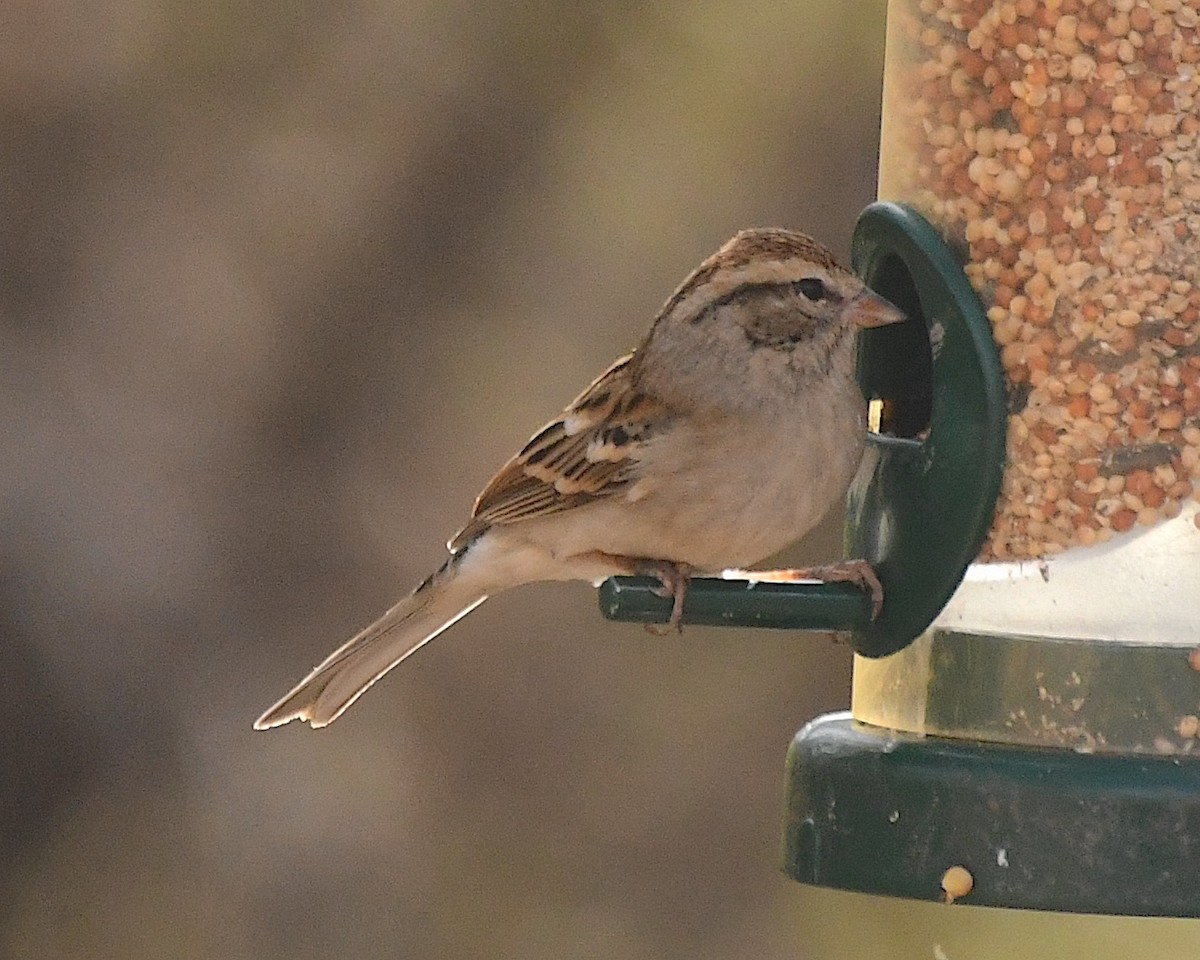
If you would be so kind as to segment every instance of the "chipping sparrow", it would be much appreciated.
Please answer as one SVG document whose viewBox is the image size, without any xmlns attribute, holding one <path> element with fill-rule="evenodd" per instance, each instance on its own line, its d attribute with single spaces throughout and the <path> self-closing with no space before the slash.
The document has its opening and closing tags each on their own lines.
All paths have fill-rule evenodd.
<svg viewBox="0 0 1200 960">
<path fill-rule="evenodd" d="M 256 722 L 255 728 L 268 729 L 298 718 L 320 728 L 335 720 L 378 678 L 492 594 L 531 581 L 577 579 L 596 582 L 613 575 L 646 574 L 657 577 L 674 601 L 671 624 L 678 627 L 690 573 L 751 564 L 772 555 L 810 530 L 845 491 L 862 457 L 866 403 L 854 379 L 854 331 L 903 320 L 902 312 L 875 294 L 810 237 L 779 228 L 742 231 L 696 269 L 666 302 L 639 348 L 616 362 L 502 468 L 478 497 L 469 524 L 449 542 L 450 559 L 403 600 L 325 660 Z M 872 591 L 877 611 L 882 598 L 878 581 L 863 560 L 760 578 L 849 579 Z"/>
</svg>

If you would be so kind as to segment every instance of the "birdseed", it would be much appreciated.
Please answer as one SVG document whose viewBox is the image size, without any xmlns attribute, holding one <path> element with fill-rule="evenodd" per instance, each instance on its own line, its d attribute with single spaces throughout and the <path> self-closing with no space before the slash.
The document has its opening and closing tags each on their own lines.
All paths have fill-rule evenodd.
<svg viewBox="0 0 1200 960">
<path fill-rule="evenodd" d="M 967 254 L 966 273 L 985 305 L 1000 352 L 1010 396 L 1005 475 L 997 511 L 981 560 L 1039 558 L 1173 518 L 1196 492 L 1200 471 L 1200 13 L 1198 0 L 891 0 L 889 21 L 880 196 L 913 205 Z"/>
</svg>

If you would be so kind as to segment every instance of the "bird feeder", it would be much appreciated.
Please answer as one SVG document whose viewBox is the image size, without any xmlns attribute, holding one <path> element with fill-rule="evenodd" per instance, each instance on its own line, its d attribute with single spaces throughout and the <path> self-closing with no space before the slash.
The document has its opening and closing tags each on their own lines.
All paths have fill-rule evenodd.
<svg viewBox="0 0 1200 960">
<path fill-rule="evenodd" d="M 846 628 L 857 653 L 851 712 L 817 719 L 798 734 L 789 757 L 785 869 L 806 890 L 806 923 L 827 956 L 868 956 L 866 916 L 902 910 L 922 956 L 952 955 L 972 928 L 1005 940 L 1004 956 L 1126 956 L 1152 942 L 1163 956 L 1193 956 L 1200 923 L 1200 913 L 1200 690 L 1200 649 L 1192 606 L 1200 579 L 1200 153 L 1200 7 L 1192 0 L 889 0 L 879 203 L 863 213 L 852 244 L 855 270 L 911 316 L 906 325 L 862 335 L 858 378 L 872 404 L 871 462 L 848 496 L 847 548 L 876 564 L 886 596 L 877 622 L 844 586 L 695 585 L 685 621 Z M 629 618 L 666 615 L 643 584 L 609 583 L 601 595 L 608 612 Z M 1104 925 L 1102 935 L 1070 918 L 1081 913 Z"/>
</svg>

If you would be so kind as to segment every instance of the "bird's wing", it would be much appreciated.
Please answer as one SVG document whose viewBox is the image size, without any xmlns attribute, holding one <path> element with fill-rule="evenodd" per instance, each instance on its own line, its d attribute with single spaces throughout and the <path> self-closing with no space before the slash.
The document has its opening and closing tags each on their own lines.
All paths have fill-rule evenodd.
<svg viewBox="0 0 1200 960">
<path fill-rule="evenodd" d="M 471 521 L 450 543 L 450 549 L 456 552 L 490 526 L 518 522 L 566 510 L 626 491 L 637 479 L 640 454 L 647 440 L 670 421 L 673 415 L 664 403 L 636 387 L 630 355 L 619 360 L 595 381 L 558 417 L 545 426 L 496 474 L 476 500 Z"/>
</svg>

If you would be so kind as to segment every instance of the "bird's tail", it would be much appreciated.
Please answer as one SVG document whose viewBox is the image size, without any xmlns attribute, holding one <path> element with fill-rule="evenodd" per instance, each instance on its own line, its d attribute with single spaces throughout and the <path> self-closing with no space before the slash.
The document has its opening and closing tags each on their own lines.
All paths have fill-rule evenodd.
<svg viewBox="0 0 1200 960">
<path fill-rule="evenodd" d="M 422 646 L 487 599 L 487 587 L 480 575 L 483 565 L 464 561 L 468 551 L 463 550 L 449 559 L 447 563 L 407 597 L 333 653 L 255 722 L 254 729 L 266 730 L 298 718 L 316 728 L 324 727 L 336 719 L 376 681 Z"/>
</svg>

